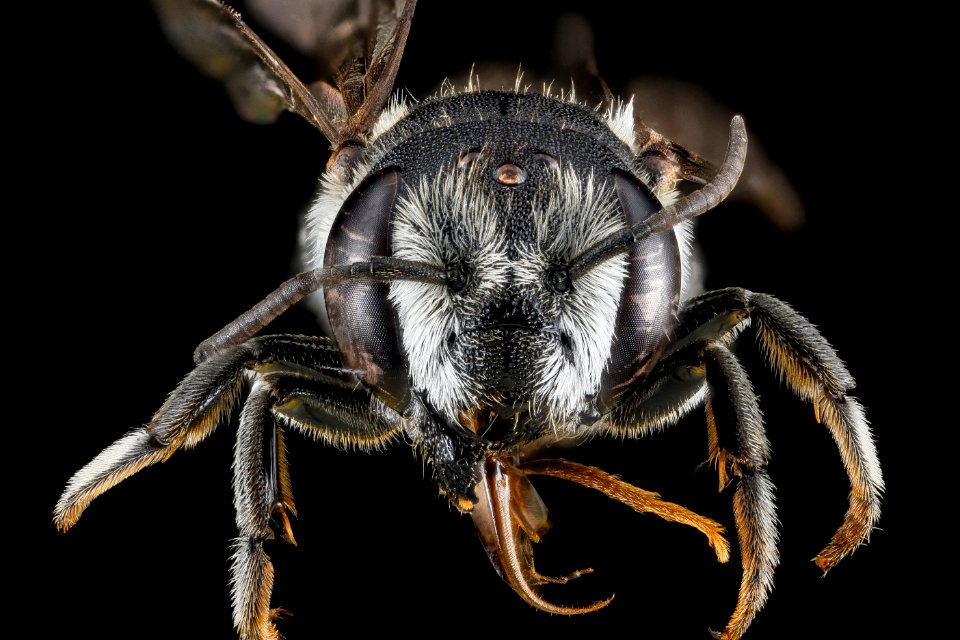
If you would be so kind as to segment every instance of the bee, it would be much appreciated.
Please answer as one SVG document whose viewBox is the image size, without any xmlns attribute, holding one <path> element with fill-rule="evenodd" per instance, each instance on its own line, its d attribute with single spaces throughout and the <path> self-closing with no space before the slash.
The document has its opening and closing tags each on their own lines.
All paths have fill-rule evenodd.
<svg viewBox="0 0 960 640">
<path fill-rule="evenodd" d="M 532 547 L 551 525 L 533 478 L 545 476 L 567 480 L 702 533 L 720 561 L 729 559 L 729 544 L 720 524 L 593 467 L 555 456 L 558 450 L 601 436 L 633 438 L 666 428 L 694 409 L 705 407 L 710 460 L 718 470 L 721 488 L 731 484 L 744 573 L 736 605 L 718 638 L 741 638 L 769 596 L 778 559 L 773 486 L 766 471 L 771 451 L 753 385 L 731 346 L 743 331 L 754 334 L 771 368 L 802 398 L 837 441 L 852 487 L 848 511 L 837 533 L 816 559 L 826 572 L 866 540 L 877 521 L 883 482 L 872 437 L 845 367 L 820 333 L 791 307 L 771 296 L 734 288 L 697 294 L 691 233 L 691 220 L 721 204 L 737 183 L 747 154 L 747 133 L 740 117 L 731 121 L 725 158 L 718 168 L 636 120 L 632 104 L 609 96 L 599 112 L 567 94 L 524 89 L 484 90 L 472 82 L 423 101 L 394 100 L 393 88 L 416 3 L 380 3 L 352 28 L 365 49 L 343 45 L 335 82 L 305 86 L 231 9 L 213 1 L 159 3 L 170 37 L 199 65 L 225 82 L 246 118 L 269 121 L 284 109 L 301 115 L 324 135 L 333 147 L 319 193 L 306 218 L 304 270 L 196 348 L 196 365 L 146 426 L 125 435 L 72 477 L 54 512 L 58 528 L 69 529 L 96 496 L 142 469 L 203 441 L 228 417 L 239 414 L 233 485 L 239 533 L 232 548 L 231 581 L 234 622 L 241 639 L 276 638 L 272 565 L 266 550 L 273 536 L 293 542 L 293 494 L 287 458 L 288 435 L 295 432 L 339 448 L 376 450 L 407 440 L 453 509 L 469 515 L 497 572 L 525 602 L 551 614 L 574 615 L 605 608 L 609 597 L 578 605 L 558 604 L 543 594 L 547 584 L 568 582 L 586 571 L 553 577 L 535 568 Z M 330 335 L 264 334 L 264 328 L 298 302 L 322 292 L 321 316 Z"/>
</svg>

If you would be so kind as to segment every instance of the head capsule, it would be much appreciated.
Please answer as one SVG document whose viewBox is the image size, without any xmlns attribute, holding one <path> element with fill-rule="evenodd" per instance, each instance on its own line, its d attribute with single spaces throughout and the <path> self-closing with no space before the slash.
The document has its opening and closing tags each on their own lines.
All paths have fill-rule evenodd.
<svg viewBox="0 0 960 640">
<path fill-rule="evenodd" d="M 330 327 L 349 367 L 362 371 L 363 382 L 389 406 L 402 411 L 416 396 L 452 428 L 465 429 L 500 447 L 531 440 L 544 427 L 573 429 L 608 412 L 633 381 L 647 372 L 674 329 L 680 294 L 680 251 L 673 231 L 655 235 L 571 280 L 565 267 L 595 241 L 644 219 L 661 206 L 635 174 L 635 159 L 628 144 L 612 130 L 608 119 L 583 106 L 538 95 L 509 92 L 474 92 L 430 100 L 399 114 L 384 114 L 394 124 L 375 140 L 359 170 L 362 175 L 329 218 L 322 262 L 327 265 L 366 261 L 373 256 L 391 256 L 443 266 L 449 275 L 446 286 L 409 281 L 381 282 L 350 281 L 325 290 Z"/>
</svg>

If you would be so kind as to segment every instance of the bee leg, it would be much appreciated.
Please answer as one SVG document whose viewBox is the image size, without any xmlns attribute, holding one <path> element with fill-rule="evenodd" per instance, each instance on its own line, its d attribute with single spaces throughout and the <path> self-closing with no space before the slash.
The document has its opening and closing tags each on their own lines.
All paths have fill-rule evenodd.
<svg viewBox="0 0 960 640">
<path fill-rule="evenodd" d="M 706 293 L 692 300 L 681 315 L 681 329 L 713 322 L 717 318 L 730 313 L 747 313 L 756 333 L 757 340 L 771 367 L 797 396 L 813 404 L 816 419 L 827 427 L 838 447 L 851 485 L 848 509 L 842 524 L 825 548 L 813 560 L 825 573 L 866 541 L 879 519 L 881 499 L 884 483 L 873 439 L 861 405 L 848 393 L 856 383 L 832 347 L 812 324 L 783 302 L 771 296 L 732 288 Z"/>
<path fill-rule="evenodd" d="M 560 458 L 530 460 L 521 464 L 519 470 L 528 475 L 545 475 L 565 479 L 596 490 L 613 499 L 620 501 L 640 513 L 652 513 L 666 520 L 693 527 L 705 535 L 709 545 L 714 551 L 719 562 L 726 563 L 729 559 L 729 544 L 723 536 L 724 527 L 711 519 L 701 516 L 682 506 L 662 499 L 659 494 L 638 488 L 598 468 L 573 462 Z"/>
<path fill-rule="evenodd" d="M 341 447 L 350 446 L 368 449 L 384 444 L 392 438 L 399 424 L 399 416 L 381 405 L 363 388 L 327 377 L 314 371 L 287 364 L 261 366 L 253 378 L 253 384 L 241 414 L 234 455 L 234 500 L 239 536 L 234 540 L 231 568 L 233 619 L 241 640 L 275 640 L 279 637 L 274 621 L 278 610 L 269 608 L 274 576 L 273 567 L 264 549 L 265 542 L 274 537 L 270 521 L 276 516 L 280 535 L 289 542 L 294 543 L 286 511 L 294 512 L 281 425 L 288 426 L 314 438 Z"/>
<path fill-rule="evenodd" d="M 247 350 L 237 347 L 209 360 L 193 370 L 177 387 L 147 425 L 131 431 L 105 449 L 71 478 L 55 509 L 54 522 L 59 529 L 65 531 L 74 525 L 88 505 L 97 497 L 120 482 L 147 467 L 167 459 L 180 448 L 191 448 L 213 433 L 221 420 L 233 410 L 240 395 L 243 383 L 243 371 L 250 356 Z"/>
<path fill-rule="evenodd" d="M 281 424 L 321 443 L 342 449 L 377 450 L 388 444 L 402 427 L 402 416 L 370 394 L 367 389 L 354 383 L 346 384 L 323 375 L 316 375 L 311 372 L 278 370 L 261 376 L 262 380 L 269 381 L 274 397 L 272 408 L 274 418 Z"/>
<path fill-rule="evenodd" d="M 343 384 L 355 384 L 352 372 L 343 370 L 339 350 L 326 338 L 278 335 L 260 337 L 226 349 L 200 364 L 177 386 L 147 425 L 129 432 L 104 450 L 71 478 L 54 511 L 54 524 L 64 532 L 75 524 L 83 512 L 94 499 L 115 485 L 148 466 L 164 461 L 181 448 L 189 449 L 197 445 L 214 432 L 217 427 L 235 408 L 245 383 L 245 372 L 255 368 L 266 370 L 285 362 L 301 363 L 302 368 L 341 380 Z"/>
<path fill-rule="evenodd" d="M 271 411 L 272 395 L 268 384 L 261 380 L 256 380 L 242 411 L 235 445 L 233 490 L 239 536 L 234 541 L 231 568 L 232 603 L 234 624 L 242 640 L 276 640 L 280 637 L 273 621 L 274 617 L 269 606 L 273 583 L 273 567 L 264 549 L 264 542 L 273 537 L 270 525 L 273 512 L 279 497 L 272 487 L 271 466 L 264 453 L 269 448 L 265 432 L 277 430 Z"/>
<path fill-rule="evenodd" d="M 752 298 L 754 309 L 751 314 L 756 327 L 758 340 L 771 365 L 799 397 L 813 403 L 816 419 L 828 428 L 838 447 L 852 487 L 849 499 L 849 506 L 842 525 L 813 561 L 825 573 L 867 540 L 880 515 L 880 504 L 884 484 L 875 446 L 863 409 L 856 398 L 845 394 L 856 384 L 832 348 L 813 326 L 786 304 L 768 295 L 754 294 Z"/>
<path fill-rule="evenodd" d="M 735 518 L 744 570 L 737 606 L 720 639 L 738 640 L 763 606 L 772 587 L 774 569 L 778 561 L 774 487 L 765 470 L 769 454 L 769 446 L 755 393 L 743 367 L 726 346 L 744 325 L 745 311 L 722 312 L 686 330 L 677 341 L 675 350 L 664 356 L 647 377 L 611 413 L 607 423 L 598 423 L 611 434 L 622 437 L 636 437 L 673 424 L 687 412 L 705 401 L 712 460 L 721 463 L 721 479 L 731 474 L 739 478 L 734 498 Z"/>
<path fill-rule="evenodd" d="M 734 515 L 740 544 L 743 572 L 737 605 L 723 633 L 714 636 L 723 640 L 739 640 L 766 601 L 773 584 L 774 570 L 779 561 L 777 523 L 773 484 L 765 469 L 771 453 L 755 393 L 743 367 L 727 347 L 713 342 L 701 350 L 708 388 L 706 411 L 712 442 L 717 452 L 725 452 L 718 459 L 721 464 L 730 466 L 729 472 L 739 478 L 734 496 Z M 723 447 L 720 438 L 730 426 L 735 436 L 729 447 Z"/>
</svg>

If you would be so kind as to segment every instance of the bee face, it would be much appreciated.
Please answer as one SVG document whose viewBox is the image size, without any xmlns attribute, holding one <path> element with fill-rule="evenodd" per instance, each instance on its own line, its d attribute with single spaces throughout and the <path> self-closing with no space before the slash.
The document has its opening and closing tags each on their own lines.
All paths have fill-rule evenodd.
<svg viewBox="0 0 960 640">
<path fill-rule="evenodd" d="M 352 367 L 368 372 L 364 380 L 401 411 L 415 393 L 450 423 L 485 411 L 505 418 L 524 414 L 523 422 L 573 432 L 600 396 L 609 404 L 621 372 L 650 357 L 667 330 L 679 299 L 678 243 L 672 233 L 625 256 L 615 256 L 573 280 L 569 267 L 586 249 L 637 221 L 627 198 L 653 200 L 640 184 L 630 144 L 629 105 L 621 105 L 602 116 L 577 103 L 536 94 L 468 91 L 431 100 L 412 109 L 396 104 L 375 129 L 375 140 L 348 187 L 328 175 L 327 189 L 312 212 L 311 232 L 328 241 L 314 259 L 329 265 L 363 261 L 379 254 L 435 265 L 448 273 L 447 286 L 403 280 L 384 285 L 349 283 L 327 290 L 327 312 L 336 336 Z M 403 353 L 402 366 L 383 358 L 385 352 Z M 632 336 L 615 339 L 619 322 Z M 359 316 L 375 318 L 376 322 L 357 324 Z M 528 436 L 533 426 L 517 424 Z"/>
</svg>

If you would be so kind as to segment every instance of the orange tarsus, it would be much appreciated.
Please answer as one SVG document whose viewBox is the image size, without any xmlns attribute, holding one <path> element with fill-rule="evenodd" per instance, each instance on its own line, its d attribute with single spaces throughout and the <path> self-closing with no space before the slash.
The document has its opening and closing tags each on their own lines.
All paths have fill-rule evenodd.
<svg viewBox="0 0 960 640">
<path fill-rule="evenodd" d="M 723 536 L 724 527 L 715 521 L 699 515 L 684 507 L 661 499 L 658 494 L 640 489 L 601 469 L 561 459 L 544 459 L 523 463 L 519 469 L 529 474 L 548 475 L 568 480 L 599 491 L 611 498 L 623 503 L 640 513 L 653 513 L 666 520 L 694 527 L 707 537 L 708 544 L 714 551 L 720 562 L 728 562 L 730 555 L 730 544 Z"/>
</svg>

